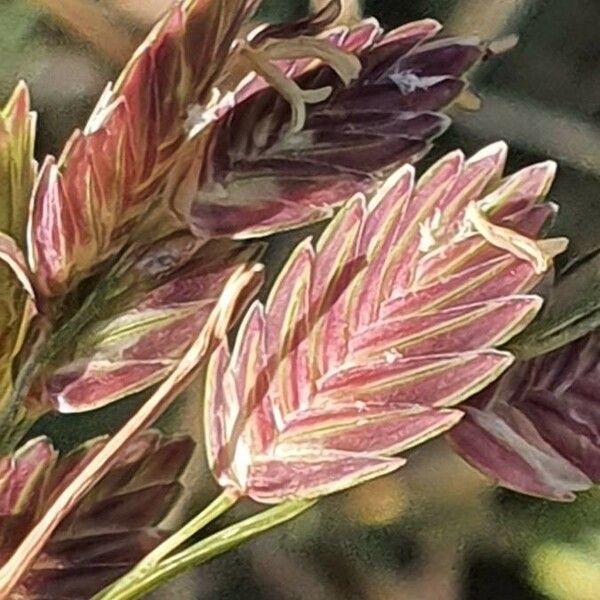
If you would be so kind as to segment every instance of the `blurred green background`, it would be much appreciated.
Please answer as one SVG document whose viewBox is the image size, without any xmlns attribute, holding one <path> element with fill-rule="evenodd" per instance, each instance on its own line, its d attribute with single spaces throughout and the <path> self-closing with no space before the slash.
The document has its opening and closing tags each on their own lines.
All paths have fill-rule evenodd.
<svg viewBox="0 0 600 600">
<path fill-rule="evenodd" d="M 411 452 L 408 466 L 399 473 L 327 499 L 295 521 L 183 577 L 154 594 L 155 599 L 346 600 L 600 600 L 600 493 L 592 490 L 570 505 L 558 505 L 499 490 L 459 459 L 441 440 Z M 573 260 L 600 241 L 600 0 L 370 0 L 364 9 L 388 28 L 427 16 L 444 21 L 448 35 L 477 35 L 490 40 L 516 31 L 521 41 L 514 51 L 480 68 L 473 78 L 485 104 L 477 113 L 455 113 L 455 125 L 418 169 L 458 145 L 468 153 L 495 139 L 506 139 L 511 145 L 510 169 L 550 156 L 560 162 L 560 174 L 550 198 L 562 207 L 556 233 L 576 233 L 566 260 Z M 29 81 L 39 118 L 38 156 L 58 152 L 73 127 L 81 126 L 107 80 L 114 78 L 127 54 L 169 2 L 164 0 L 0 0 L 0 97 L 5 98 L 20 77 Z M 137 402 L 133 400 L 91 416 L 55 418 L 40 425 L 64 447 L 115 425 Z M 189 493 L 170 523 L 203 505 L 215 490 L 199 454 L 188 475 Z M 162 421 L 163 428 L 180 430 L 184 421 L 189 432 L 199 437 L 197 394 L 192 390 Z M 261 16 L 275 21 L 303 15 L 308 5 L 303 0 L 265 0 Z M 306 232 L 297 232 L 276 238 L 267 263 L 272 273 L 292 243 Z M 246 505 L 236 515 L 253 508 Z"/>
</svg>

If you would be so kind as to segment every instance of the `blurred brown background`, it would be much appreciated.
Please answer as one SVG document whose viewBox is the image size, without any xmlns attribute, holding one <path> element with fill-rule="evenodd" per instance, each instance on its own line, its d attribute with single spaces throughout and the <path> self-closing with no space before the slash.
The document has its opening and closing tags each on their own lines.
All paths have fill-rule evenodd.
<svg viewBox="0 0 600 600">
<path fill-rule="evenodd" d="M 441 440 L 414 451 L 402 472 L 328 499 L 297 520 L 182 578 L 156 593 L 153 598 L 279 600 L 600 600 L 600 492 L 584 493 L 573 505 L 558 505 L 499 490 L 455 456 Z M 516 50 L 482 67 L 474 77 L 485 103 L 478 113 L 456 113 L 454 126 L 424 163 L 459 145 L 468 153 L 500 137 L 512 144 L 511 168 L 548 156 L 560 161 L 560 172 L 551 199 L 561 205 L 558 233 L 577 231 L 567 261 L 600 241 L 600 0 L 370 0 L 364 9 L 389 28 L 417 18 L 434 17 L 446 23 L 446 33 L 494 38 L 517 31 L 521 40 Z M 112 79 L 133 48 L 169 2 L 165 0 L 0 0 L 0 96 L 5 97 L 19 77 L 31 84 L 35 108 L 40 112 L 37 154 L 57 153 L 72 128 L 82 124 L 107 80 Z M 43 424 L 64 446 L 115 425 L 134 404 L 135 399 L 93 417 L 62 417 Z M 302 15 L 309 3 L 298 0 L 265 0 L 261 16 L 275 21 Z M 203 505 L 215 489 L 206 474 L 189 478 L 193 490 L 177 516 Z M 180 428 L 183 421 L 197 422 L 196 394 L 192 391 L 162 423 L 167 429 Z M 278 237 L 268 265 L 275 271 L 276 259 L 302 232 Z M 191 469 L 203 470 L 201 455 Z"/>
</svg>

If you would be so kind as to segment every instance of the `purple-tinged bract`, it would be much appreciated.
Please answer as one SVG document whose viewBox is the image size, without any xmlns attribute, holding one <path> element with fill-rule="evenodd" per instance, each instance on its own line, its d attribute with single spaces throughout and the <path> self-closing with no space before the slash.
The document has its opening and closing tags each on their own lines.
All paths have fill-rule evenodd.
<svg viewBox="0 0 600 600">
<path fill-rule="evenodd" d="M 503 486 L 526 494 L 562 501 L 573 500 L 576 492 L 588 489 L 600 480 L 600 347 L 600 337 L 596 332 L 546 355 L 517 364 L 492 386 L 464 404 L 465 418 L 450 434 L 449 439 L 457 451 L 471 464 Z"/>
<path fill-rule="evenodd" d="M 263 235 L 331 217 L 333 208 L 342 204 L 355 192 L 371 192 L 384 175 L 404 163 L 414 163 L 431 149 L 432 141 L 448 127 L 450 120 L 442 111 L 468 89 L 463 77 L 487 52 L 486 45 L 476 39 L 458 38 L 436 38 L 442 25 L 430 19 L 407 24 L 384 35 L 375 19 L 367 19 L 351 27 L 337 27 L 323 31 L 318 39 L 359 57 L 361 66 L 354 80 L 346 86 L 333 68 L 313 59 L 282 60 L 275 63 L 283 75 L 300 89 L 312 91 L 326 89 L 332 91 L 326 100 L 307 105 L 301 129 L 293 125 L 297 117 L 290 108 L 290 96 L 301 102 L 292 92 L 288 97 L 275 87 L 268 87 L 257 74 L 236 91 L 234 108 L 224 116 L 218 124 L 207 161 L 201 173 L 199 192 L 191 206 L 188 218 L 196 234 L 247 237 Z"/>
</svg>

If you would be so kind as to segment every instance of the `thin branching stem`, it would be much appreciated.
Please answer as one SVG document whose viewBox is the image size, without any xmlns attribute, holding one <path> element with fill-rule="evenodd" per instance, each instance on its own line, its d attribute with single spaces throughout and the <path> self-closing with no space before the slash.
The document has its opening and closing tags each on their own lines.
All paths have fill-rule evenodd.
<svg viewBox="0 0 600 600">
<path fill-rule="evenodd" d="M 275 506 L 223 530 L 195 544 L 165 560 L 154 569 L 148 572 L 144 578 L 135 582 L 119 592 L 102 592 L 91 600 L 132 600 L 142 597 L 177 575 L 192 567 L 200 565 L 228 551 L 261 533 L 296 517 L 315 504 L 317 500 L 304 500 L 302 501 L 291 501 Z"/>
<path fill-rule="evenodd" d="M 109 587 L 100 598 L 107 598 L 118 597 L 119 593 L 128 589 L 139 581 L 143 580 L 150 574 L 173 552 L 206 526 L 224 513 L 236 503 L 238 495 L 225 490 L 211 503 L 147 555 L 129 572 Z"/>
</svg>

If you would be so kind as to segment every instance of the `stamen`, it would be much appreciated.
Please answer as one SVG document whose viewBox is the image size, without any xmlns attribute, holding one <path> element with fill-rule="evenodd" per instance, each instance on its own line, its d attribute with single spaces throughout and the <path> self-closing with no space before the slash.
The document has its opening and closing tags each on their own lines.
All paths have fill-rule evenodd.
<svg viewBox="0 0 600 600">
<path fill-rule="evenodd" d="M 464 110 L 469 111 L 476 111 L 480 110 L 482 103 L 481 99 L 473 90 L 466 86 L 465 88 L 458 96 L 454 101 L 455 106 Z"/>
<path fill-rule="evenodd" d="M 306 104 L 314 104 L 327 100 L 333 89 L 329 86 L 312 90 L 304 90 L 297 85 L 295 81 L 287 78 L 278 67 L 270 63 L 268 59 L 263 56 L 261 52 L 250 49 L 246 47 L 241 55 L 248 61 L 250 67 L 259 75 L 264 78 L 266 82 L 280 93 L 291 106 L 292 116 L 290 127 L 291 132 L 299 132 L 304 126 L 306 119 Z"/>
<path fill-rule="evenodd" d="M 359 75 L 361 64 L 357 57 L 334 46 L 327 40 L 303 36 L 297 38 L 283 40 L 277 39 L 267 40 L 257 48 L 244 44 L 240 44 L 240 59 L 246 61 L 249 68 L 265 79 L 267 83 L 281 94 L 291 106 L 292 116 L 290 127 L 291 132 L 299 132 L 304 126 L 306 119 L 306 105 L 319 103 L 327 99 L 333 91 L 330 86 L 306 90 L 301 88 L 294 80 L 287 77 L 272 61 L 312 59 L 330 66 L 337 74 L 346 86 Z"/>
<path fill-rule="evenodd" d="M 516 34 L 510 34 L 489 42 L 487 49 L 488 55 L 495 56 L 505 53 L 511 50 L 518 44 L 519 40 L 519 36 Z"/>
<path fill-rule="evenodd" d="M 293 60 L 305 58 L 315 58 L 330 66 L 337 74 L 346 86 L 359 75 L 361 68 L 360 60 L 356 56 L 334 46 L 329 40 L 304 36 L 285 40 L 269 40 L 261 49 L 270 60 Z"/>
<path fill-rule="evenodd" d="M 565 237 L 559 237 L 555 238 L 551 238 L 538 240 L 538 245 L 543 252 L 547 255 L 552 258 L 561 254 L 568 248 L 569 243 L 569 239 Z"/>
<path fill-rule="evenodd" d="M 419 224 L 419 251 L 424 252 L 422 253 L 428 252 L 438 244 L 436 234 L 442 222 L 442 214 L 439 208 L 436 208 L 432 216 Z"/>
<path fill-rule="evenodd" d="M 566 249 L 569 241 L 565 238 L 553 238 L 539 241 L 529 238 L 510 229 L 491 223 L 475 202 L 471 202 L 467 207 L 465 215 L 480 235 L 491 244 L 501 249 L 508 251 L 518 258 L 530 262 L 537 274 L 541 274 L 548 270 L 554 257 Z"/>
<path fill-rule="evenodd" d="M 338 0 L 340 5 L 339 14 L 335 20 L 335 23 L 352 24 L 359 22 L 362 18 L 362 9 L 360 0 Z M 311 4 L 315 12 L 323 9 L 323 7 L 331 3 L 330 0 L 311 0 Z"/>
</svg>

